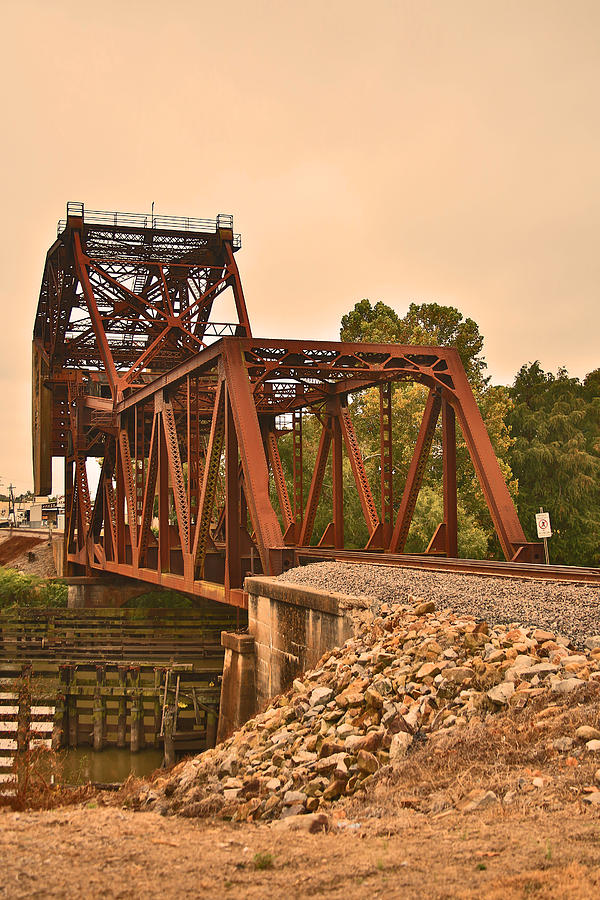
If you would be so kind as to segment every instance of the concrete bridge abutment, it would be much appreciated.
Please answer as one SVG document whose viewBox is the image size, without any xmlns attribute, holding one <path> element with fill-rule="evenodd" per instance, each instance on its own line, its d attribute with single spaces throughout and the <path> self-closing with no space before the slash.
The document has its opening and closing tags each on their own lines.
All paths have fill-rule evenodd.
<svg viewBox="0 0 600 900">
<path fill-rule="evenodd" d="M 344 595 L 279 581 L 275 578 L 250 577 L 244 582 L 248 598 L 248 634 L 222 632 L 222 642 L 225 652 L 218 735 L 217 740 L 221 741 L 268 704 L 271 699 L 291 687 L 294 679 L 315 666 L 325 652 L 343 644 L 353 635 L 353 623 L 349 611 L 352 599 Z"/>
</svg>

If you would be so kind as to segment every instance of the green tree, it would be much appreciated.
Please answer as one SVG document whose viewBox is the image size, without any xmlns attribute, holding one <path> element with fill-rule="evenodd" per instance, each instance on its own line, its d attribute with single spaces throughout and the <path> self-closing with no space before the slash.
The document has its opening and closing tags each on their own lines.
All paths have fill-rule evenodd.
<svg viewBox="0 0 600 900">
<path fill-rule="evenodd" d="M 458 350 L 480 408 L 503 473 L 512 494 L 516 496 L 517 484 L 510 468 L 508 454 L 512 441 L 506 418 L 512 402 L 507 388 L 489 385 L 483 353 L 484 340 L 476 323 L 470 318 L 465 319 L 459 310 L 434 303 L 410 305 L 405 317 L 401 317 L 390 307 L 380 301 L 373 305 L 364 298 L 342 319 L 340 337 L 346 341 L 382 342 L 416 345 L 453 346 Z M 460 500 L 459 541 L 462 555 L 498 553 L 500 549 L 483 494 L 476 478 L 465 442 L 457 428 L 457 482 Z M 428 391 L 421 384 L 396 384 L 393 389 L 394 492 L 397 506 L 405 482 Z M 351 410 L 372 487 L 377 494 L 379 486 L 379 399 L 377 390 L 368 390 L 351 397 Z M 416 522 L 423 504 L 418 505 L 406 549 L 423 550 L 441 518 L 442 451 L 440 429 L 438 429 L 424 478 L 423 492 L 432 491 L 439 499 L 438 507 L 428 502 L 427 509 L 439 509 L 440 516 L 425 540 L 424 525 Z M 471 526 L 477 529 L 477 539 L 466 538 Z M 483 553 L 481 537 L 487 534 L 487 548 Z"/>
<path fill-rule="evenodd" d="M 373 307 L 367 298 L 357 302 L 351 311 L 342 317 L 340 335 L 341 340 L 351 342 L 390 343 L 455 347 L 459 353 L 472 387 L 476 390 L 482 389 L 489 380 L 484 375 L 487 365 L 482 355 L 484 340 L 475 321 L 469 317 L 465 319 L 460 311 L 454 307 L 431 303 L 419 304 L 411 303 L 405 316 L 401 317 L 389 306 L 378 300 Z"/>
<path fill-rule="evenodd" d="M 550 514 L 554 532 L 550 543 L 552 562 L 596 566 L 600 564 L 600 369 L 590 373 L 582 383 L 576 378 L 570 378 L 566 369 L 559 369 L 557 375 L 544 371 L 537 360 L 520 368 L 511 391 L 513 406 L 508 416 L 515 440 L 510 452 L 511 466 L 519 482 L 519 514 L 529 539 L 536 540 L 535 514 L 542 505 Z"/>
<path fill-rule="evenodd" d="M 341 319 L 340 340 L 347 342 L 384 343 L 401 343 L 402 330 L 401 317 L 391 308 L 379 300 L 373 307 L 368 299 L 363 299 L 355 304 L 354 308 Z"/>
</svg>

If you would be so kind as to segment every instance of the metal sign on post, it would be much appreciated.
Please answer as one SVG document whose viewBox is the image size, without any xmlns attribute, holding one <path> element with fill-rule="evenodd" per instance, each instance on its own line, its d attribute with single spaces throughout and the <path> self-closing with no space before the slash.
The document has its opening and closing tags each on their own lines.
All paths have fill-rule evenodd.
<svg viewBox="0 0 600 900">
<path fill-rule="evenodd" d="M 549 564 L 549 556 L 547 540 L 552 534 L 550 519 L 549 513 L 543 511 L 543 507 L 540 507 L 540 512 L 536 514 L 537 537 L 543 539 L 545 552 L 546 564 Z"/>
</svg>

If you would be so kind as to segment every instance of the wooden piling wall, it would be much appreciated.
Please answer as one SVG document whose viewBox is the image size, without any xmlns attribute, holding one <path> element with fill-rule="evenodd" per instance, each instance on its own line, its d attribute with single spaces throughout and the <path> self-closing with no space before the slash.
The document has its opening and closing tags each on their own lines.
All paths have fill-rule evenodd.
<svg viewBox="0 0 600 900">
<path fill-rule="evenodd" d="M 31 691 L 53 705 L 52 748 L 88 746 L 99 752 L 105 747 L 128 747 L 134 752 L 147 747 L 163 747 L 165 734 L 164 709 L 171 710 L 166 722 L 173 723 L 168 739 L 177 752 L 198 752 L 215 743 L 223 659 L 220 634 L 238 620 L 239 613 L 215 603 L 202 610 L 141 610 L 130 609 L 76 610 L 21 609 L 0 612 L 0 684 L 3 690 L 19 690 L 19 683 L 28 678 Z"/>
</svg>

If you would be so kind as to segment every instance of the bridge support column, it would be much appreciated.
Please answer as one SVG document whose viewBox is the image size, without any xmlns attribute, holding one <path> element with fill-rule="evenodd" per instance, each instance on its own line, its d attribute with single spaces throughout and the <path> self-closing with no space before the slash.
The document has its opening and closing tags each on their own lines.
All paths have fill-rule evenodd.
<svg viewBox="0 0 600 900">
<path fill-rule="evenodd" d="M 221 641 L 225 651 L 217 741 L 222 741 L 267 704 L 273 697 L 286 691 L 303 672 L 315 667 L 323 654 L 345 643 L 354 633 L 350 609 L 363 603 L 355 598 L 340 594 L 282 582 L 270 577 L 252 577 L 245 580 L 245 590 L 248 595 L 248 634 L 222 632 Z"/>
<path fill-rule="evenodd" d="M 217 733 L 217 742 L 223 741 L 234 731 L 240 727 L 257 712 L 255 640 L 251 635 L 226 632 L 221 632 L 221 642 L 225 652 L 221 691 L 219 719 Z"/>
<path fill-rule="evenodd" d="M 151 592 L 154 587 L 150 584 L 126 578 L 118 579 L 90 576 L 72 577 L 64 579 L 68 587 L 68 608 L 74 609 L 83 608 L 119 608 L 136 597 Z"/>
</svg>

